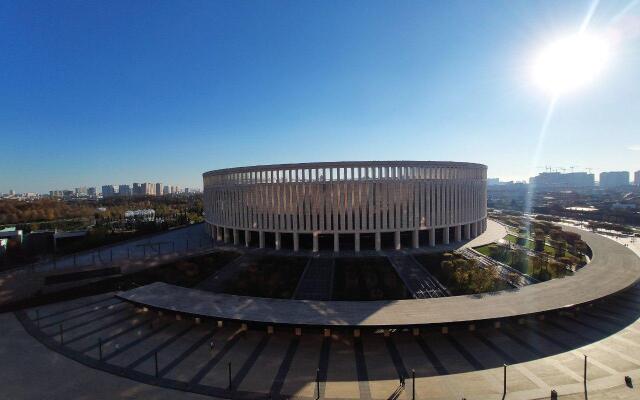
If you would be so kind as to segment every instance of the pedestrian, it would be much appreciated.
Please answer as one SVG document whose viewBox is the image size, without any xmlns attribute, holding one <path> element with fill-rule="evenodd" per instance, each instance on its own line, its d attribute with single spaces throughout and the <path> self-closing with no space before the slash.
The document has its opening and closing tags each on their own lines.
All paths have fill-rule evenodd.
<svg viewBox="0 0 640 400">
<path fill-rule="evenodd" d="M 213 338 L 210 342 L 210 350 L 212 351 L 214 350 L 214 346 L 215 344 Z"/>
</svg>

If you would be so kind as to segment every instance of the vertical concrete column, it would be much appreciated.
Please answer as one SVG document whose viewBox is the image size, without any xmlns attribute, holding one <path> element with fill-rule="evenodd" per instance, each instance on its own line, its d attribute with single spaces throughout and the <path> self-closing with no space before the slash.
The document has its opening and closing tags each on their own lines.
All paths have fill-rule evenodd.
<svg viewBox="0 0 640 400">
<path fill-rule="evenodd" d="M 221 241 L 223 240 L 223 236 L 222 231 L 223 233 L 223 228 L 218 226 L 216 229 L 217 229 L 216 235 L 216 239 L 217 241 Z"/>
<path fill-rule="evenodd" d="M 443 244 L 449 244 L 450 230 L 450 228 L 448 227 L 444 227 L 443 230 Z"/>
<path fill-rule="evenodd" d="M 376 251 L 380 251 L 381 249 L 381 233 L 379 232 L 375 232 L 375 249 Z"/>
<path fill-rule="evenodd" d="M 401 242 L 400 235 L 400 231 L 395 231 L 394 234 L 394 247 L 396 250 L 400 250 L 401 248 Z"/>
<path fill-rule="evenodd" d="M 233 229 L 233 241 L 234 245 L 239 245 L 239 230 L 237 229 Z"/>
<path fill-rule="evenodd" d="M 436 240 L 435 239 L 435 228 L 431 228 L 430 230 L 429 228 L 429 246 L 431 247 L 435 247 Z"/>
<path fill-rule="evenodd" d="M 280 232 L 276 232 L 275 235 L 275 248 L 276 250 L 280 250 L 281 248 L 281 234 Z"/>
<path fill-rule="evenodd" d="M 334 233 L 334 252 L 338 252 L 340 251 L 339 244 L 339 235 L 338 233 Z"/>
<path fill-rule="evenodd" d="M 414 230 L 412 233 L 412 245 L 414 249 L 420 248 L 419 247 L 419 232 L 418 230 Z"/>
<path fill-rule="evenodd" d="M 471 231 L 470 224 L 465 224 L 464 227 L 464 236 L 465 240 L 469 240 L 471 235 Z"/>
<path fill-rule="evenodd" d="M 317 232 L 313 232 L 312 236 L 313 238 L 313 252 L 317 252 L 319 251 L 319 247 L 318 234 Z"/>
<path fill-rule="evenodd" d="M 249 230 L 245 230 L 245 247 L 249 247 L 250 246 L 251 238 L 251 231 Z"/>
<path fill-rule="evenodd" d="M 258 232 L 259 236 L 259 248 L 261 248 L 261 249 L 265 247 L 265 235 L 264 231 L 260 231 Z"/>
<path fill-rule="evenodd" d="M 355 252 L 360 252 L 360 233 L 358 232 L 356 232 L 354 238 L 354 248 Z"/>
<path fill-rule="evenodd" d="M 299 251 L 299 234 L 298 232 L 294 232 L 293 235 L 293 251 L 295 252 Z"/>
<path fill-rule="evenodd" d="M 457 242 L 461 241 L 462 237 L 462 227 L 461 225 L 457 225 L 455 228 L 455 241 Z"/>
<path fill-rule="evenodd" d="M 231 242 L 231 238 L 230 229 L 226 228 L 224 228 L 224 243 L 229 243 Z"/>
<path fill-rule="evenodd" d="M 479 223 L 475 222 L 471 224 L 471 234 L 472 238 L 473 238 L 477 237 L 477 233 L 478 229 L 477 230 L 478 224 Z"/>
</svg>

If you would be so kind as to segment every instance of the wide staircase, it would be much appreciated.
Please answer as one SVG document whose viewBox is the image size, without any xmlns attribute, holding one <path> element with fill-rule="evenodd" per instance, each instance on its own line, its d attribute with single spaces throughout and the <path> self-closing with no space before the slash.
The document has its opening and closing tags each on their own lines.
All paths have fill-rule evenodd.
<svg viewBox="0 0 640 400">
<path fill-rule="evenodd" d="M 420 299 L 449 296 L 447 289 L 432 275 L 424 268 L 411 255 L 398 251 L 386 253 L 387 257 L 411 294 L 415 299 Z"/>
<path fill-rule="evenodd" d="M 321 256 L 317 255 L 310 258 L 303 274 L 294 293 L 293 299 L 310 300 L 330 300 L 332 292 L 334 271 L 334 258 L 329 256 Z"/>
</svg>

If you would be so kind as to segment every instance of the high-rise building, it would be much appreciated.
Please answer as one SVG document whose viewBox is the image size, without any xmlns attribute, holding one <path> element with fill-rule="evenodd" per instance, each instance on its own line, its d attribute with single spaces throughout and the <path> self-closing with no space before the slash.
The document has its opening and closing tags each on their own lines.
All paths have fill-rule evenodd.
<svg viewBox="0 0 640 400">
<path fill-rule="evenodd" d="M 169 186 L 164 185 L 166 186 L 163 187 L 163 195 L 168 195 L 170 194 L 170 190 Z"/>
<path fill-rule="evenodd" d="M 89 187 L 87 190 L 87 194 L 88 196 L 93 198 L 97 197 L 97 191 L 95 187 Z"/>
<path fill-rule="evenodd" d="M 103 185 L 102 188 L 102 197 L 105 198 L 115 196 L 116 192 L 115 187 L 114 185 Z"/>
<path fill-rule="evenodd" d="M 634 183 L 636 186 L 640 186 L 640 170 L 636 171 L 635 170 L 634 177 Z"/>
<path fill-rule="evenodd" d="M 155 185 L 152 183 L 146 182 L 141 184 L 141 194 L 146 196 L 150 196 L 155 195 Z"/>
<path fill-rule="evenodd" d="M 134 196 L 138 196 L 143 195 L 142 189 L 142 185 L 138 183 L 133 183 L 132 194 Z"/>
<path fill-rule="evenodd" d="M 80 188 L 75 188 L 75 192 L 76 196 L 86 196 L 87 194 L 87 187 L 78 187 Z"/>
<path fill-rule="evenodd" d="M 543 172 L 534 177 L 530 178 L 530 183 L 540 188 L 570 188 L 593 187 L 595 183 L 594 175 L 584 172 L 558 173 L 560 172 Z"/>
<path fill-rule="evenodd" d="M 51 198 L 62 198 L 64 195 L 63 191 L 61 190 L 51 190 L 49 193 Z"/>
<path fill-rule="evenodd" d="M 131 191 L 131 187 L 127 184 L 121 184 L 120 183 L 118 193 L 119 191 L 119 196 L 131 196 L 132 192 Z"/>
<path fill-rule="evenodd" d="M 600 173 L 600 180 L 599 185 L 603 188 L 609 188 L 629 185 L 630 175 L 628 171 L 613 171 L 609 172 L 604 172 Z"/>
<path fill-rule="evenodd" d="M 11 189 L 9 191 L 9 195 L 12 196 L 16 195 L 15 194 L 15 190 Z"/>
<path fill-rule="evenodd" d="M 162 194 L 162 183 L 156 183 L 155 186 L 155 195 L 157 196 L 161 196 Z"/>
</svg>

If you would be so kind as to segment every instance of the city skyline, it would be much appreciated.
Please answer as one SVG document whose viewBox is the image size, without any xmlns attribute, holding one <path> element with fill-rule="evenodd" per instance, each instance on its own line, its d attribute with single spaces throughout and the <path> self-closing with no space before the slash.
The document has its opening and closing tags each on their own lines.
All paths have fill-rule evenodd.
<svg viewBox="0 0 640 400">
<path fill-rule="evenodd" d="M 640 98 L 638 25 L 640 10 L 636 2 L 546 1 L 525 3 L 499 2 L 492 7 L 466 2 L 447 4 L 406 3 L 392 6 L 386 2 L 279 4 L 198 3 L 188 10 L 172 3 L 59 3 L 17 2 L 3 5 L 0 49 L 7 56 L 1 82 L 0 118 L 5 162 L 21 172 L 2 175 L 0 192 L 47 192 L 54 188 L 103 185 L 97 182 L 131 182 L 138 176 L 181 183 L 183 187 L 202 188 L 201 171 L 245 165 L 346 160 L 463 160 L 487 164 L 489 176 L 509 180 L 525 180 L 548 165 L 596 172 L 640 169 L 640 113 Z M 588 30 L 611 39 L 610 60 L 596 80 L 556 100 L 553 113 L 549 113 L 549 95 L 534 85 L 529 67 L 541 47 L 568 32 L 577 32 L 587 16 Z M 532 151 L 539 145 L 540 151 L 536 159 Z M 546 126 L 544 141 L 539 131 Z"/>
</svg>

